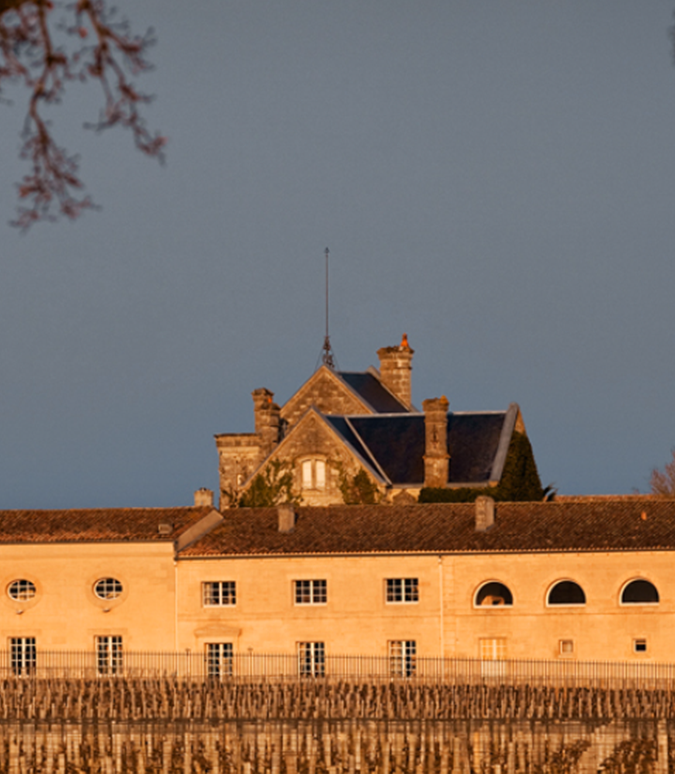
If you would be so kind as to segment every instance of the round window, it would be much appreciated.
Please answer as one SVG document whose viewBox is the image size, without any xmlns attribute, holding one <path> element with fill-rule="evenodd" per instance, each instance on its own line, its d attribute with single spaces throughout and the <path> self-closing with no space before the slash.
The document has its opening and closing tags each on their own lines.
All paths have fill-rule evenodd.
<svg viewBox="0 0 675 774">
<path fill-rule="evenodd" d="M 120 581 L 114 578 L 103 578 L 96 582 L 94 586 L 94 592 L 97 597 L 103 600 L 110 600 L 118 598 L 122 593 L 123 587 Z"/>
<path fill-rule="evenodd" d="M 20 579 L 11 583 L 8 588 L 8 594 L 11 599 L 18 601 L 27 601 L 33 599 L 36 594 L 36 587 L 31 581 L 24 579 Z"/>
</svg>

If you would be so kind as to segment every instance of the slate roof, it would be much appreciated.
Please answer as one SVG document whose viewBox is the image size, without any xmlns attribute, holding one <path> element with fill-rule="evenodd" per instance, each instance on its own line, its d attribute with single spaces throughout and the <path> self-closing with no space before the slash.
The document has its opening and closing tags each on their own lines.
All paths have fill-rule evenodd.
<svg viewBox="0 0 675 774">
<path fill-rule="evenodd" d="M 675 500 L 648 501 L 605 500 L 600 502 L 544 503 L 497 503 L 495 507 L 495 524 L 486 532 L 475 532 L 475 508 L 473 504 L 438 504 L 403 506 L 338 506 L 298 508 L 295 528 L 289 533 L 278 532 L 278 515 L 276 508 L 256 509 L 231 509 L 223 513 L 224 521 L 209 534 L 180 553 L 181 558 L 229 556 L 432 553 L 507 553 L 650 550 L 675 550 Z"/>
<path fill-rule="evenodd" d="M 126 542 L 173 542 L 192 525 L 213 511 L 213 507 L 178 507 L 174 508 L 127 508 L 48 510 L 22 510 L 0 511 L 0 544 L 27 543 L 93 542 L 119 541 Z M 170 534 L 159 534 L 159 524 L 167 524 L 171 526 Z"/>
<path fill-rule="evenodd" d="M 336 374 L 377 413 L 403 413 L 408 412 L 408 408 L 402 403 L 370 372 L 340 372 Z"/>
<path fill-rule="evenodd" d="M 355 416 L 345 416 L 325 415 L 325 419 L 361 457 L 374 460 L 393 485 L 422 485 L 424 481 L 424 466 L 425 436 L 424 413 L 403 413 Z M 451 455 L 448 480 L 450 484 L 485 484 L 490 480 L 508 412 L 493 412 L 457 413 L 449 412 L 448 417 L 448 447 Z"/>
</svg>

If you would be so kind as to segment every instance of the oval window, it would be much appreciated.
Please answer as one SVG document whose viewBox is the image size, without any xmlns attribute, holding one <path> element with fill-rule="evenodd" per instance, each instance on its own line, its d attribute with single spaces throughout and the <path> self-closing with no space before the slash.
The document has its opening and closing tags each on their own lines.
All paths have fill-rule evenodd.
<svg viewBox="0 0 675 774">
<path fill-rule="evenodd" d="M 31 581 L 24 579 L 20 579 L 11 583 L 8 588 L 8 594 L 11 599 L 18 601 L 27 601 L 33 599 L 36 594 L 36 587 Z"/>
<path fill-rule="evenodd" d="M 624 588 L 621 595 L 621 604 L 655 604 L 659 602 L 659 595 L 655 586 L 649 581 L 642 579 L 637 579 L 627 584 Z"/>
<path fill-rule="evenodd" d="M 548 605 L 584 605 L 586 602 L 585 594 L 580 585 L 572 581 L 560 581 L 551 588 L 548 597 Z"/>
<path fill-rule="evenodd" d="M 96 582 L 94 586 L 94 593 L 99 599 L 106 600 L 110 600 L 118 598 L 124 589 L 120 581 L 114 578 L 103 578 Z"/>
<path fill-rule="evenodd" d="M 511 606 L 513 603 L 513 598 L 511 593 L 507 586 L 499 582 L 488 582 L 482 586 L 476 594 L 475 603 L 476 606 Z"/>
</svg>

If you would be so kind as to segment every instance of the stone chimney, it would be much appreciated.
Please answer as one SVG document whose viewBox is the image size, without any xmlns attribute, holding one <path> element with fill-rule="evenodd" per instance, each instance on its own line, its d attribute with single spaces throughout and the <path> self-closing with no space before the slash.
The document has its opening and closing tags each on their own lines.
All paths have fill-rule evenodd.
<svg viewBox="0 0 675 774">
<path fill-rule="evenodd" d="M 194 503 L 195 507 L 213 507 L 214 498 L 213 491 L 203 487 L 195 491 L 194 496 Z"/>
<path fill-rule="evenodd" d="M 449 462 L 449 456 L 447 442 L 447 414 L 449 406 L 448 399 L 444 396 L 440 398 L 428 399 L 423 401 L 423 408 L 425 415 L 425 445 L 424 464 L 425 470 L 424 487 L 446 487 L 448 482 Z"/>
<path fill-rule="evenodd" d="M 380 377 L 383 384 L 408 408 L 412 408 L 411 397 L 411 363 L 414 352 L 408 344 L 407 335 L 405 333 L 399 346 L 380 348 L 377 353 L 380 361 Z"/>
<path fill-rule="evenodd" d="M 475 529 L 479 532 L 484 532 L 494 525 L 494 521 L 495 503 L 494 499 L 488 496 L 477 496 L 475 503 Z"/>
<path fill-rule="evenodd" d="M 280 407 L 273 402 L 274 393 L 265 388 L 260 388 L 251 392 L 254 404 L 255 433 L 260 437 L 260 455 L 264 460 L 280 441 Z"/>
<path fill-rule="evenodd" d="M 292 531 L 295 525 L 295 513 L 293 505 L 290 503 L 285 503 L 277 506 L 278 518 L 278 531 L 284 533 Z"/>
</svg>

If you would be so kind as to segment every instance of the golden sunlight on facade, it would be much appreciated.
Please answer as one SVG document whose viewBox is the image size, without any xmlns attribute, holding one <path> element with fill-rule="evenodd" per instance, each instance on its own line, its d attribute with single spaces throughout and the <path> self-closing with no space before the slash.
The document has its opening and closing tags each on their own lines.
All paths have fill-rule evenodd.
<svg viewBox="0 0 675 774">
<path fill-rule="evenodd" d="M 545 503 L 528 440 L 519 459 L 534 479 L 537 496 L 521 502 L 496 501 L 520 476 L 510 463 L 514 439 L 527 439 L 517 404 L 502 412 L 452 412 L 446 398 L 426 400 L 423 413 L 412 407 L 410 385 L 412 351 L 405 337 L 400 346 L 380 349 L 380 370 L 337 373 L 324 364 L 281 409 L 267 389 L 254 390 L 255 433 L 216 436 L 221 476 L 221 509 L 215 508 L 211 491 L 198 490 L 192 507 L 47 511 L 0 511 L 0 615 L 3 648 L 0 663 L 19 675 L 70 651 L 88 655 L 99 674 L 115 674 L 126 667 L 134 653 L 173 653 L 205 663 L 209 675 L 231 674 L 235 658 L 281 656 L 303 675 L 323 676 L 334 659 L 379 659 L 394 676 L 414 676 L 424 659 L 465 659 L 487 664 L 515 659 L 557 662 L 607 661 L 636 663 L 675 662 L 675 501 L 645 497 L 563 498 Z M 442 498 L 456 490 L 482 492 L 474 502 L 415 502 L 424 486 Z"/>
</svg>

